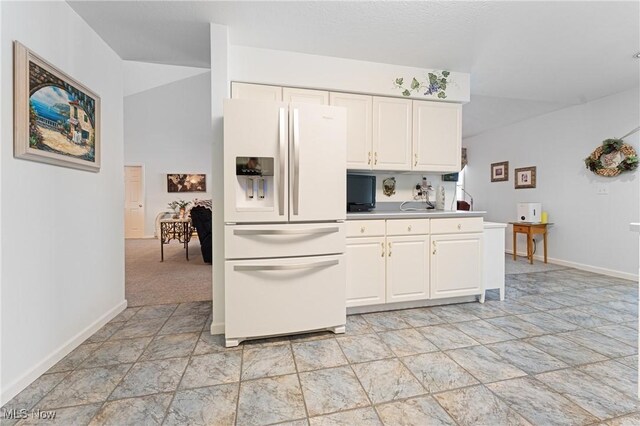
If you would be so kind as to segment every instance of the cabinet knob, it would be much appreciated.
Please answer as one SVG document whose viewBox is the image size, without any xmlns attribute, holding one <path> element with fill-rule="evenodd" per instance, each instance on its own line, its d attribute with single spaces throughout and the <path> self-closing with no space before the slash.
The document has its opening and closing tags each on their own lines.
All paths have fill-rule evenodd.
<svg viewBox="0 0 640 426">
<path fill-rule="evenodd" d="M 418 154 L 416 154 L 418 153 L 414 154 L 414 166 L 417 166 L 418 164 Z"/>
<path fill-rule="evenodd" d="M 365 228 L 363 225 L 360 230 L 361 233 L 364 233 L 365 232 Z"/>
<path fill-rule="evenodd" d="M 433 250 L 432 254 L 433 253 L 434 256 L 436 253 L 436 241 L 432 241 Z"/>
<path fill-rule="evenodd" d="M 412 227 L 410 224 L 407 229 L 409 231 L 413 230 L 412 229 Z"/>
<path fill-rule="evenodd" d="M 383 241 L 381 244 L 382 251 L 381 253 L 381 257 L 384 257 L 385 255 L 385 246 Z"/>
<path fill-rule="evenodd" d="M 372 155 L 370 150 L 368 153 L 368 163 L 366 164 L 370 165 L 371 163 L 371 159 Z"/>
<path fill-rule="evenodd" d="M 392 253 L 392 245 L 389 241 L 388 246 L 388 256 L 391 257 Z"/>
<path fill-rule="evenodd" d="M 462 224 L 458 224 L 457 228 L 458 226 L 458 230 L 461 230 L 462 226 Z"/>
<path fill-rule="evenodd" d="M 374 165 L 377 165 L 378 159 L 378 154 L 376 151 L 374 154 Z"/>
</svg>

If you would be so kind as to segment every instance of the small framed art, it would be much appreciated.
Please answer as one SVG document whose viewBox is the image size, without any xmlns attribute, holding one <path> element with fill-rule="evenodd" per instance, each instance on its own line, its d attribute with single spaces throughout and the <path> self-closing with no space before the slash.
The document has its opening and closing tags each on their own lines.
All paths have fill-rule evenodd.
<svg viewBox="0 0 640 426">
<path fill-rule="evenodd" d="M 494 163 L 491 164 L 491 182 L 497 182 L 508 181 L 509 164 L 508 160 L 504 162 Z"/>
<path fill-rule="evenodd" d="M 515 176 L 515 189 L 536 188 L 536 166 L 531 166 L 533 167 L 518 168 L 514 170 Z"/>
</svg>

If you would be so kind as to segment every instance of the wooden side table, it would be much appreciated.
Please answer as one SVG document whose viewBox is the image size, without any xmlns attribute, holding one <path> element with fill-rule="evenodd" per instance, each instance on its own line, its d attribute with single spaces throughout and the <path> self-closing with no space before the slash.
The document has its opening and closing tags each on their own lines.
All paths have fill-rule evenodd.
<svg viewBox="0 0 640 426">
<path fill-rule="evenodd" d="M 189 261 L 188 245 L 192 235 L 191 221 L 188 219 L 164 219 L 160 220 L 161 263 L 164 259 L 163 247 L 173 239 L 175 239 L 182 243 L 186 252 L 186 260 Z"/>
<path fill-rule="evenodd" d="M 517 233 L 527 234 L 527 257 L 531 265 L 533 262 L 533 238 L 535 234 L 543 234 L 544 259 L 544 263 L 547 263 L 547 227 L 552 223 L 541 223 L 519 222 L 510 222 L 513 226 L 513 260 L 515 261 L 517 257 Z"/>
</svg>

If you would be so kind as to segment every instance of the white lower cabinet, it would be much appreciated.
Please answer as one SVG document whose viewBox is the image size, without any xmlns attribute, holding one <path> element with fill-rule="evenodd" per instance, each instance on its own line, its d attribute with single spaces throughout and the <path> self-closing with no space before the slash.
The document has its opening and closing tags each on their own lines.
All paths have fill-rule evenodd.
<svg viewBox="0 0 640 426">
<path fill-rule="evenodd" d="M 375 305 L 429 299 L 429 254 L 428 219 L 417 220 L 387 220 L 353 221 L 347 222 L 347 247 L 346 251 L 347 267 L 347 307 Z"/>
<path fill-rule="evenodd" d="M 482 250 L 482 233 L 473 233 L 467 234 L 453 234 L 431 235 L 430 272 L 430 298 L 434 299 L 475 295 L 481 294 L 482 290 L 483 257 Z"/>
<path fill-rule="evenodd" d="M 386 303 L 420 300 L 429 298 L 429 255 L 428 251 L 429 239 L 428 235 L 419 235 L 415 236 L 387 236 L 386 293 Z"/>
<path fill-rule="evenodd" d="M 346 291 L 346 307 L 373 305 L 385 303 L 385 270 L 386 250 L 384 237 L 347 238 L 346 255 L 347 286 Z"/>
</svg>

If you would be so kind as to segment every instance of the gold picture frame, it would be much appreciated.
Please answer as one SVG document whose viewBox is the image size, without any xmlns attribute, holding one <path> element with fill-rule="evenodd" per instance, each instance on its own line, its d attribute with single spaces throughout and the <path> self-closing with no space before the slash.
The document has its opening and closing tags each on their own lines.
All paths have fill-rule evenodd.
<svg viewBox="0 0 640 426">
<path fill-rule="evenodd" d="M 535 165 L 530 167 L 520 168 L 514 169 L 515 181 L 515 189 L 519 189 L 536 188 L 536 169 Z"/>
<path fill-rule="evenodd" d="M 85 86 L 51 64 L 17 41 L 14 41 L 14 157 L 27 160 L 95 172 L 99 172 L 101 164 L 100 105 L 100 97 Z"/>
<path fill-rule="evenodd" d="M 491 165 L 491 182 L 501 182 L 509 180 L 509 161 L 493 163 Z"/>
</svg>

